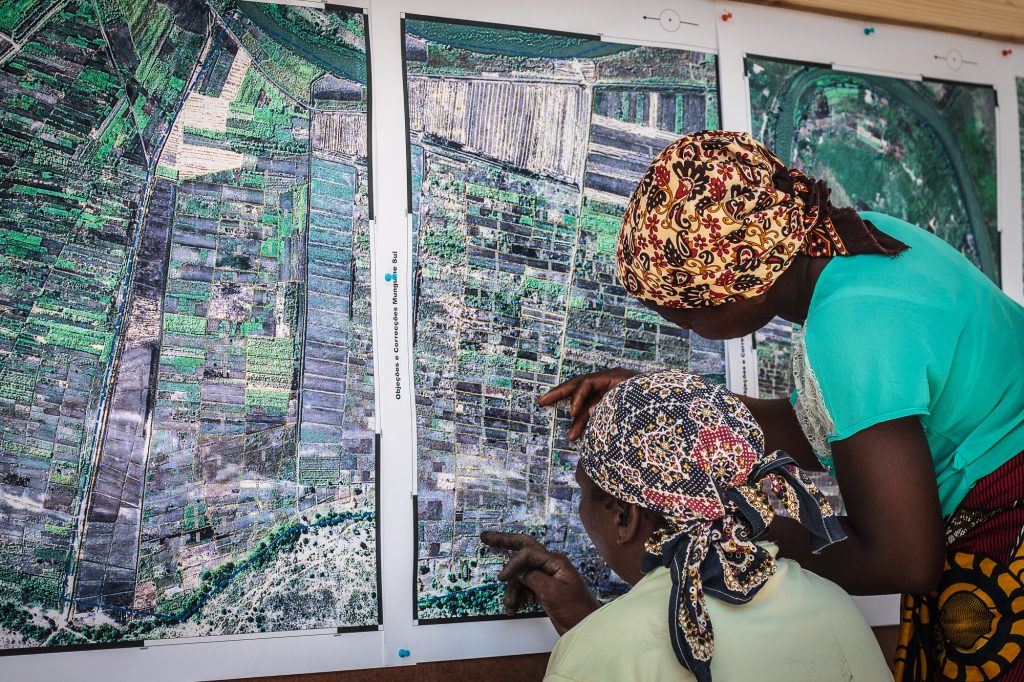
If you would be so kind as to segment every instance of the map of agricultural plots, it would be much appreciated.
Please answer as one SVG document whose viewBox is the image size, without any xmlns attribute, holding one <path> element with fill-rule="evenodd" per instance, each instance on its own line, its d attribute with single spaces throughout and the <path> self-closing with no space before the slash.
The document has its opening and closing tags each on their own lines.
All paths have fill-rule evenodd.
<svg viewBox="0 0 1024 682">
<path fill-rule="evenodd" d="M 615 272 L 615 245 L 627 198 L 655 155 L 683 132 L 719 125 L 715 56 L 696 52 L 615 44 L 584 36 L 406 17 L 405 40 L 415 258 L 414 309 L 418 470 L 417 617 L 422 621 L 495 616 L 501 613 L 500 557 L 485 552 L 477 536 L 488 527 L 528 533 L 571 556 L 599 591 L 615 592 L 617 582 L 597 556 L 578 521 L 573 448 L 567 441 L 567 412 L 536 407 L 537 397 L 558 383 L 586 372 L 619 366 L 636 369 L 687 368 L 724 383 L 724 344 L 700 339 L 648 312 L 619 286 Z"/>
<path fill-rule="evenodd" d="M 829 67 L 756 57 L 747 57 L 753 135 L 773 149 L 783 162 L 830 183 L 833 204 L 886 213 L 923 227 L 953 245 L 993 280 L 999 283 L 1000 245 L 996 216 L 995 90 L 991 87 L 926 80 L 922 82 L 836 71 Z M 755 334 L 760 396 L 766 398 L 788 396 L 793 387 L 790 365 L 794 325 L 778 318 Z M 833 501 L 838 501 L 836 484 L 823 474 L 818 481 Z"/>
<path fill-rule="evenodd" d="M 271 631 L 375 627 L 378 621 L 373 374 L 370 328 L 367 132 L 368 89 L 364 15 L 359 12 L 195 0 L 3 0 L 0 4 L 0 500 L 0 648 L 48 647 Z"/>
</svg>

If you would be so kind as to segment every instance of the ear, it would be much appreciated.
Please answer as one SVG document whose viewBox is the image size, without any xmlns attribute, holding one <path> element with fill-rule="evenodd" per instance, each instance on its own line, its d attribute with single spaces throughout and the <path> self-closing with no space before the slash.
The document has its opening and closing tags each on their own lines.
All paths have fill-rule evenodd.
<svg viewBox="0 0 1024 682">
<path fill-rule="evenodd" d="M 631 543 L 639 536 L 641 528 L 642 516 L 638 507 L 633 504 L 616 501 L 614 510 L 616 514 L 616 541 L 618 545 L 623 546 Z"/>
</svg>

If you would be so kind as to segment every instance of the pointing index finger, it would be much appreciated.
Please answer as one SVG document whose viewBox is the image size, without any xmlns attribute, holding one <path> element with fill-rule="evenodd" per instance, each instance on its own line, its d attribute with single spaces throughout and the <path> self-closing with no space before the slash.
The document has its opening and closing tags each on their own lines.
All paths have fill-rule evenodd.
<svg viewBox="0 0 1024 682">
<path fill-rule="evenodd" d="M 513 551 L 517 551 L 528 547 L 541 546 L 539 542 L 530 535 L 517 533 L 510 533 L 495 531 L 485 531 L 480 534 L 480 539 L 483 544 L 496 549 Z"/>
<path fill-rule="evenodd" d="M 558 385 L 547 392 L 538 399 L 538 405 L 545 407 L 553 405 L 560 401 L 570 397 L 575 390 L 579 382 L 579 378 L 575 378 Z"/>
<path fill-rule="evenodd" d="M 498 575 L 499 580 L 506 581 L 516 577 L 522 582 L 525 574 L 531 571 L 540 570 L 552 575 L 556 573 L 560 567 L 558 558 L 554 555 L 541 547 L 527 547 L 513 556 Z"/>
</svg>

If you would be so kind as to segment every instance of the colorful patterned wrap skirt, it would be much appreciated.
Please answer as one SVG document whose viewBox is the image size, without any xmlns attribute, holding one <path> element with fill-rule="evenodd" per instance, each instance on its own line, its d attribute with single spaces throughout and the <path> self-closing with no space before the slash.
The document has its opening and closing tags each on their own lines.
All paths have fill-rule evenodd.
<svg viewBox="0 0 1024 682">
<path fill-rule="evenodd" d="M 946 523 L 947 560 L 938 591 L 928 595 L 904 595 L 895 670 L 896 682 L 921 682 L 934 680 L 1024 682 L 1024 451 L 978 482 Z"/>
</svg>

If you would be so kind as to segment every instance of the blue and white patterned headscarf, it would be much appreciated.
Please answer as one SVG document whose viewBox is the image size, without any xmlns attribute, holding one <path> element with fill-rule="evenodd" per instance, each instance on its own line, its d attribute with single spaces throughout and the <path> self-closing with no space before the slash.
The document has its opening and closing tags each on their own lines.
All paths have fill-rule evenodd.
<svg viewBox="0 0 1024 682">
<path fill-rule="evenodd" d="M 647 541 L 644 572 L 661 565 L 670 569 L 673 585 L 669 610 L 669 629 L 676 658 L 702 682 L 711 681 L 710 664 L 714 648 L 712 625 L 705 606 L 705 592 L 731 604 L 747 603 L 775 572 L 775 561 L 769 552 L 752 541 L 764 533 L 775 516 L 760 482 L 770 476 L 788 512 L 812 532 L 814 552 L 846 537 L 826 498 L 801 475 L 793 459 L 781 451 L 765 454 L 762 431 L 745 405 L 733 394 L 696 376 L 676 370 L 637 375 L 617 385 L 595 406 L 580 444 L 579 465 L 598 487 L 618 499 L 659 513 L 666 522 Z"/>
</svg>

